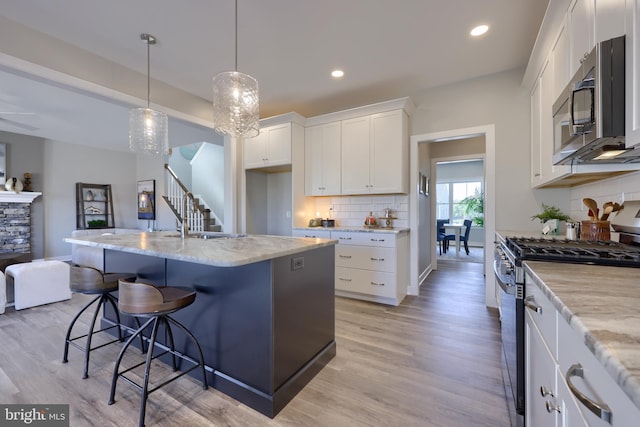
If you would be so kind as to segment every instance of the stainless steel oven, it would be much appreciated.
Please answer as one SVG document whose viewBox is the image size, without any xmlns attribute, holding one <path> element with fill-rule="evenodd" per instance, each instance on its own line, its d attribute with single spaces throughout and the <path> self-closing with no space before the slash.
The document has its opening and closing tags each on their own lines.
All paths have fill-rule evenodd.
<svg viewBox="0 0 640 427">
<path fill-rule="evenodd" d="M 496 281 L 500 288 L 500 309 L 501 335 L 503 352 L 504 370 L 503 379 L 507 398 L 512 426 L 520 427 L 524 425 L 525 397 L 524 370 L 524 303 L 523 299 L 524 293 L 524 276 L 521 266 L 516 266 L 516 259 L 503 243 L 499 242 L 495 248 L 494 265 L 494 270 Z"/>
</svg>

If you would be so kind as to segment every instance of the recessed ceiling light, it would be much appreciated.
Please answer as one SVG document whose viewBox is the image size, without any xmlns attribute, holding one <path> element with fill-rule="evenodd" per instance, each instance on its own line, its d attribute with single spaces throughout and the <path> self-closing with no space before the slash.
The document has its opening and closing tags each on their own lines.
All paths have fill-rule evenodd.
<svg viewBox="0 0 640 427">
<path fill-rule="evenodd" d="M 488 30 L 490 28 L 486 25 L 479 25 L 471 30 L 470 34 L 475 37 L 485 34 Z"/>
<path fill-rule="evenodd" d="M 331 71 L 331 76 L 335 78 L 340 78 L 344 76 L 344 71 L 338 69 Z"/>
</svg>

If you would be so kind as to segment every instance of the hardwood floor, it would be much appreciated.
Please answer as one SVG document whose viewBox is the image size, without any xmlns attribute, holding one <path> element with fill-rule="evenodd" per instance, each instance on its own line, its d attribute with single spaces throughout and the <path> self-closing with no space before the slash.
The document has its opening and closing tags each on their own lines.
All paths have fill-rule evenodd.
<svg viewBox="0 0 640 427">
<path fill-rule="evenodd" d="M 152 394 L 147 405 L 147 426 L 399 426 L 508 426 L 509 422 L 501 373 L 499 324 L 496 311 L 484 307 L 483 264 L 441 261 L 421 289 L 420 296 L 408 296 L 398 308 L 341 298 L 336 298 L 336 328 L 337 356 L 272 420 L 211 388 L 204 392 L 194 378 L 184 377 Z M 82 367 L 81 352 L 71 348 L 68 364 L 61 364 L 64 336 L 69 321 L 87 299 L 79 294 L 69 301 L 18 311 L 9 308 L 0 318 L 0 403 L 70 403 L 70 426 L 137 426 L 139 397 L 133 388 L 122 382 L 118 384 L 115 405 L 107 405 L 112 368 L 119 348 L 117 343 L 92 353 L 88 380 L 81 380 Z M 153 379 L 167 369 L 160 363 L 152 367 Z M 129 357 L 140 357 L 134 350 Z"/>
</svg>

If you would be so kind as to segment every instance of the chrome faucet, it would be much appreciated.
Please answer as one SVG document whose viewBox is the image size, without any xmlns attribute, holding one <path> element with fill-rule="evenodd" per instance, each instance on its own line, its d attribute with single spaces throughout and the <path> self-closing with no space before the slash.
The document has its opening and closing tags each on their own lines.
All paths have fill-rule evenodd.
<svg viewBox="0 0 640 427">
<path fill-rule="evenodd" d="M 181 237 L 183 239 L 188 238 L 188 219 L 187 215 L 188 203 L 189 197 L 193 198 L 193 194 L 190 192 L 185 192 L 182 201 L 183 205 L 182 214 Z"/>
</svg>

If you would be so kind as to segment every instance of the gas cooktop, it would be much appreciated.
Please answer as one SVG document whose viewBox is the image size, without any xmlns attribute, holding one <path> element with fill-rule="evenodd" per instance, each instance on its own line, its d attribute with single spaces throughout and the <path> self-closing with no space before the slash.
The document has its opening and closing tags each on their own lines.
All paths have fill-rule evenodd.
<svg viewBox="0 0 640 427">
<path fill-rule="evenodd" d="M 600 265 L 632 267 L 640 267 L 640 247 L 620 243 L 613 241 L 591 241 L 558 239 L 518 237 L 508 237 L 505 242 L 506 246 L 518 260 L 529 260 L 550 261 L 574 263 L 584 263 Z"/>
</svg>

